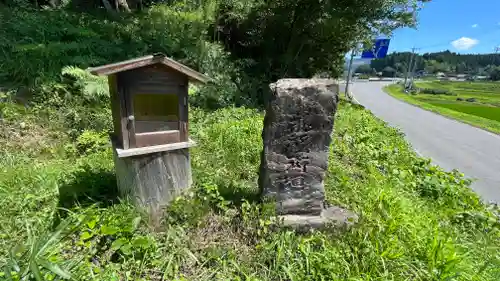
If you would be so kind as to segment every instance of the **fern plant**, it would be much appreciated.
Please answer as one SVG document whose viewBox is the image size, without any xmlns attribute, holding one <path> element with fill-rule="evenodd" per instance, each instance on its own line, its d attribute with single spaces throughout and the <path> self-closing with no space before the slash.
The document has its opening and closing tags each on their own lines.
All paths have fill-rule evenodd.
<svg viewBox="0 0 500 281">
<path fill-rule="evenodd" d="M 105 77 L 96 76 L 83 69 L 73 66 L 65 66 L 62 70 L 62 75 L 65 77 L 71 78 L 73 86 L 82 94 L 83 98 L 89 101 L 96 101 L 101 100 L 109 97 L 109 92 L 107 80 Z"/>
</svg>

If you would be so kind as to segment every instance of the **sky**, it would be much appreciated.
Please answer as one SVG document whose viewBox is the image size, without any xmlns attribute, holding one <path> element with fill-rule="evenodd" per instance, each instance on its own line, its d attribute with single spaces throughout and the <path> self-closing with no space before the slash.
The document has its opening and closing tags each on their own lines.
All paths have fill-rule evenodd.
<svg viewBox="0 0 500 281">
<path fill-rule="evenodd" d="M 434 52 L 448 50 L 459 53 L 493 53 L 496 47 L 500 46 L 500 0 L 432 0 L 432 2 L 428 2 L 418 14 L 418 19 L 419 23 L 417 29 L 411 29 L 407 28 L 396 30 L 393 34 L 389 48 L 389 52 L 395 52 L 410 51 L 412 47 L 420 48 L 419 53 Z"/>
</svg>

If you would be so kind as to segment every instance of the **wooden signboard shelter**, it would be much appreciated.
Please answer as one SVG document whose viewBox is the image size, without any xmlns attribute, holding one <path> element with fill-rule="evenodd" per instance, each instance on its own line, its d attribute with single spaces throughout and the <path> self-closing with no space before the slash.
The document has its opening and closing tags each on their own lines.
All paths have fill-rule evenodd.
<svg viewBox="0 0 500 281">
<path fill-rule="evenodd" d="M 114 131 L 111 135 L 118 186 L 121 195 L 130 198 L 135 205 L 146 210 L 154 221 L 158 222 L 163 212 L 163 208 L 173 199 L 192 184 L 191 170 L 189 156 L 189 148 L 196 144 L 189 138 L 188 109 L 188 88 L 189 82 L 205 83 L 209 81 L 208 77 L 192 69 L 161 54 L 157 54 L 87 69 L 93 74 L 100 75 L 106 75 L 108 79 Z"/>
</svg>

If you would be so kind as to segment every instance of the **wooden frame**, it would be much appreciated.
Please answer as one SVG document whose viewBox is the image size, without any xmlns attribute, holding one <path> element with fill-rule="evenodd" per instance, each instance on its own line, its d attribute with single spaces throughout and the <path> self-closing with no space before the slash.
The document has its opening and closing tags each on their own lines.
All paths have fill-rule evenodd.
<svg viewBox="0 0 500 281">
<path fill-rule="evenodd" d="M 188 88 L 189 82 L 196 82 L 205 83 L 209 81 L 208 77 L 160 54 L 158 54 L 88 69 L 91 73 L 99 75 L 107 75 L 109 87 L 114 131 L 111 136 L 118 189 L 122 198 L 129 199 L 137 207 L 147 212 L 154 225 L 159 225 L 166 205 L 191 186 L 192 181 L 189 148 L 196 144 L 189 139 L 188 128 Z M 170 95 L 177 96 L 160 98 L 155 95 Z"/>
<path fill-rule="evenodd" d="M 113 117 L 115 146 L 124 150 L 152 146 L 163 145 L 189 141 L 188 124 L 188 82 L 194 82 L 207 83 L 210 78 L 161 54 L 157 54 L 88 69 L 91 73 L 99 75 L 107 75 L 110 89 Z M 136 113 L 134 98 L 142 94 L 160 95 L 171 94 L 177 95 L 178 109 L 176 118 L 169 118 L 167 113 L 164 119 L 155 116 L 155 108 L 151 106 L 153 114 L 149 121 L 144 116 L 152 113 L 146 113 L 136 120 Z M 147 103 L 144 108 L 148 107 Z M 140 102 L 144 105 L 144 101 Z"/>
<path fill-rule="evenodd" d="M 92 73 L 98 75 L 109 75 L 124 71 L 138 68 L 154 64 L 163 64 L 189 77 L 191 82 L 197 82 L 206 83 L 212 80 L 207 76 L 198 72 L 172 59 L 171 59 L 160 53 L 157 54 L 150 55 L 117 63 L 110 64 L 97 67 L 89 68 L 87 70 Z"/>
</svg>

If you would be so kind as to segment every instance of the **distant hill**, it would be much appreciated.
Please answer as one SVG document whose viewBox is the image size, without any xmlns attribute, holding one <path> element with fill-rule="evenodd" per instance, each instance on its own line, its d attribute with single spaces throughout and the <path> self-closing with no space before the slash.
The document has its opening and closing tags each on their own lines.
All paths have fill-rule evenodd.
<svg viewBox="0 0 500 281">
<path fill-rule="evenodd" d="M 492 71 L 498 71 L 500 64 L 500 54 L 460 54 L 448 51 L 441 52 L 420 54 L 416 55 L 416 71 L 424 71 L 427 73 L 432 74 L 440 72 L 447 73 L 463 74 L 486 75 L 490 75 Z M 371 68 L 373 68 L 377 71 L 382 71 L 387 67 L 393 68 L 398 73 L 405 73 L 410 59 L 411 53 L 409 52 L 397 52 L 389 55 L 383 59 L 371 60 Z"/>
</svg>

